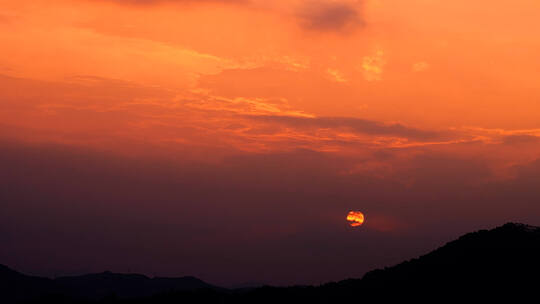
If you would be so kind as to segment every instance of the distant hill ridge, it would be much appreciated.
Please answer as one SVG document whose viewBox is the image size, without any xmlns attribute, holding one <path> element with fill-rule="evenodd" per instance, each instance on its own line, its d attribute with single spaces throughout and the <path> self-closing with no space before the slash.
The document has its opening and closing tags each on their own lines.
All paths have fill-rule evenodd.
<svg viewBox="0 0 540 304">
<path fill-rule="evenodd" d="M 175 278 L 156 277 L 152 278 L 139 274 L 121 274 L 108 271 L 100 273 L 77 276 L 69 276 L 52 279 L 28 276 L 17 272 L 4 265 L 0 265 L 0 300 L 18 301 L 30 299 L 46 295 L 63 295 L 73 298 L 100 299 L 112 296 L 120 298 L 132 298 L 147 297 L 155 294 L 178 291 L 204 289 L 222 289 L 191 276 Z"/>
<path fill-rule="evenodd" d="M 518 223 L 509 223 L 491 230 L 482 230 L 466 234 L 423 256 L 389 267 L 368 272 L 362 279 L 351 279 L 319 286 L 301 286 L 284 288 L 264 287 L 246 290 L 225 290 L 205 283 L 192 277 L 174 279 L 156 278 L 151 279 L 142 275 L 125 275 L 106 272 L 99 274 L 60 278 L 53 280 L 22 275 L 4 266 L 0 266 L 0 300 L 21 299 L 21 290 L 26 297 L 35 297 L 45 292 L 69 295 L 77 298 L 104 299 L 112 293 L 123 298 L 138 298 L 126 303 L 314 303 L 347 303 L 365 301 L 378 303 L 410 301 L 416 303 L 479 302 L 507 300 L 511 303 L 523 302 L 528 299 L 538 299 L 537 291 L 540 286 L 540 228 Z M 108 303 L 112 301 L 104 300 L 99 303 Z M 68 303 L 80 303 L 76 300 Z"/>
</svg>

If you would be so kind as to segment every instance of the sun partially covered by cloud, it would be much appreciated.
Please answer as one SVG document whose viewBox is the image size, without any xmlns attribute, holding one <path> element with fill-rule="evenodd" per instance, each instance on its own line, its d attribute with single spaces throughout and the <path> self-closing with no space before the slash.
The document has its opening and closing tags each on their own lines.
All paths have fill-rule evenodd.
<svg viewBox="0 0 540 304">
<path fill-rule="evenodd" d="M 363 213 L 358 211 L 350 211 L 347 216 L 346 219 L 350 222 L 350 226 L 355 227 L 361 226 L 364 222 L 365 218 Z"/>
</svg>

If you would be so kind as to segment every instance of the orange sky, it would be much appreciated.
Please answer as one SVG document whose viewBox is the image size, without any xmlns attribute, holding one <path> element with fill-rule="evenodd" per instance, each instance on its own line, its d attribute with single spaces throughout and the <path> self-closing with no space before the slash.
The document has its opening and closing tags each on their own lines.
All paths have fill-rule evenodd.
<svg viewBox="0 0 540 304">
<path fill-rule="evenodd" d="M 211 143 L 219 136 L 226 144 L 256 150 L 269 141 L 283 142 L 292 138 L 317 141 L 323 137 L 338 137 L 347 141 L 363 141 L 365 133 L 351 131 L 340 134 L 314 122 L 315 134 L 309 134 L 292 126 L 285 126 L 286 131 L 249 118 L 258 115 L 302 117 L 349 117 L 384 123 L 399 123 L 411 128 L 439 131 L 453 129 L 458 139 L 518 132 L 529 135 L 538 135 L 540 87 L 535 76 L 540 67 L 540 28 L 536 13 L 540 7 L 537 1 L 457 1 L 415 0 L 411 1 L 355 0 L 333 1 L 131 1 L 38 0 L 34 1 L 1 1 L 0 18 L 2 47 L 0 51 L 1 99 L 5 106 L 0 114 L 4 125 L 48 132 L 83 132 L 88 136 L 114 132 L 129 137 L 135 127 L 154 140 L 198 143 L 201 131 Z"/>
<path fill-rule="evenodd" d="M 482 174 L 470 184 L 517 179 L 540 154 L 540 87 L 537 74 L 540 69 L 540 3 L 536 0 L 452 0 L 204 0 L 0 0 L 0 140 L 29 144 L 57 144 L 124 155 L 194 160 L 223 165 L 229 157 L 282 157 L 289 161 L 308 150 L 321 154 L 325 163 L 316 165 L 331 167 L 338 176 L 365 176 L 375 179 L 391 178 L 408 190 L 426 174 L 457 182 L 470 180 L 453 171 L 481 162 L 489 169 L 489 174 Z M 391 207 L 373 207 L 364 226 L 379 231 L 406 226 L 396 221 L 400 208 L 390 203 Z M 339 210 L 327 216 L 342 221 L 346 210 Z M 450 172 L 429 171 L 440 165 Z M 353 210 L 365 210 L 362 206 L 346 205 Z"/>
</svg>

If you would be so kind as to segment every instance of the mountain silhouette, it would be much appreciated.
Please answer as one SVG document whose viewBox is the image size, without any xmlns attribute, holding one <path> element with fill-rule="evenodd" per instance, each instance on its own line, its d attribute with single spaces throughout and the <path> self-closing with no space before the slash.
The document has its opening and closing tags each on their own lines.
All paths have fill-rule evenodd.
<svg viewBox="0 0 540 304">
<path fill-rule="evenodd" d="M 163 293 L 202 289 L 212 289 L 219 290 L 220 288 L 204 282 L 194 277 L 167 278 L 161 277 L 151 278 L 137 274 L 120 274 L 108 272 L 78 276 L 62 277 L 52 279 L 29 276 L 20 273 L 0 264 L 0 303 L 19 302 L 32 300 L 47 299 L 58 297 L 75 300 L 81 299 L 90 300 L 101 300 L 109 297 L 120 298 L 141 298 Z"/>
<path fill-rule="evenodd" d="M 160 293 L 173 291 L 218 288 L 193 277 L 169 278 L 165 278 L 157 277 L 152 279 L 140 274 L 119 274 L 108 272 L 103 273 L 69 277 L 61 277 L 54 280 L 62 289 L 67 291 L 70 296 L 81 297 L 90 297 L 96 299 L 103 298 L 112 295 L 122 298 L 129 298 L 149 296 Z"/>
<path fill-rule="evenodd" d="M 382 300 L 411 299 L 440 302 L 442 294 L 448 300 L 452 299 L 461 301 L 465 299 L 484 301 L 488 299 L 499 300 L 503 298 L 515 300 L 519 298 L 535 297 L 540 281 L 540 228 L 521 224 L 509 223 L 497 228 L 469 233 L 424 256 L 404 262 L 395 266 L 369 272 L 360 280 L 347 280 L 334 284 L 330 284 L 325 287 L 337 293 L 342 290 L 345 297 L 360 292 L 371 298 Z"/>
<path fill-rule="evenodd" d="M 36 298 L 45 294 L 54 293 L 58 292 L 52 280 L 44 278 L 29 276 L 19 273 L 5 266 L 0 265 L 0 302 L 6 303 L 15 302 L 19 300 Z"/>
<path fill-rule="evenodd" d="M 362 279 L 349 279 L 317 286 L 300 286 L 280 288 L 267 286 L 258 288 L 230 290 L 218 288 L 191 277 L 176 279 L 149 278 L 141 275 L 125 275 L 106 273 L 56 279 L 52 280 L 22 275 L 6 267 L 0 267 L 1 300 L 21 300 L 36 299 L 33 303 L 60 302 L 58 296 L 67 296 L 69 300 L 62 298 L 64 303 L 78 303 L 83 299 L 97 300 L 101 303 L 191 303 L 345 303 L 366 301 L 379 303 L 404 302 L 426 303 L 507 301 L 512 303 L 538 299 L 537 289 L 540 285 L 540 228 L 516 223 L 509 223 L 491 230 L 483 230 L 467 234 L 423 256 L 389 267 L 368 272 Z M 21 292 L 27 296 L 22 297 Z"/>
</svg>

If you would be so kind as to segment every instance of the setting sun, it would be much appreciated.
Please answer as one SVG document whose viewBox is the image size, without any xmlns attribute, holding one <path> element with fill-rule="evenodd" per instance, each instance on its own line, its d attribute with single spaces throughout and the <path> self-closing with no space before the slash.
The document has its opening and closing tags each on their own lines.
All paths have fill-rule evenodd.
<svg viewBox="0 0 540 304">
<path fill-rule="evenodd" d="M 355 227 L 361 226 L 364 222 L 364 215 L 362 212 L 356 211 L 350 211 L 347 216 L 347 221 L 351 222 L 350 223 L 350 226 Z"/>
</svg>

